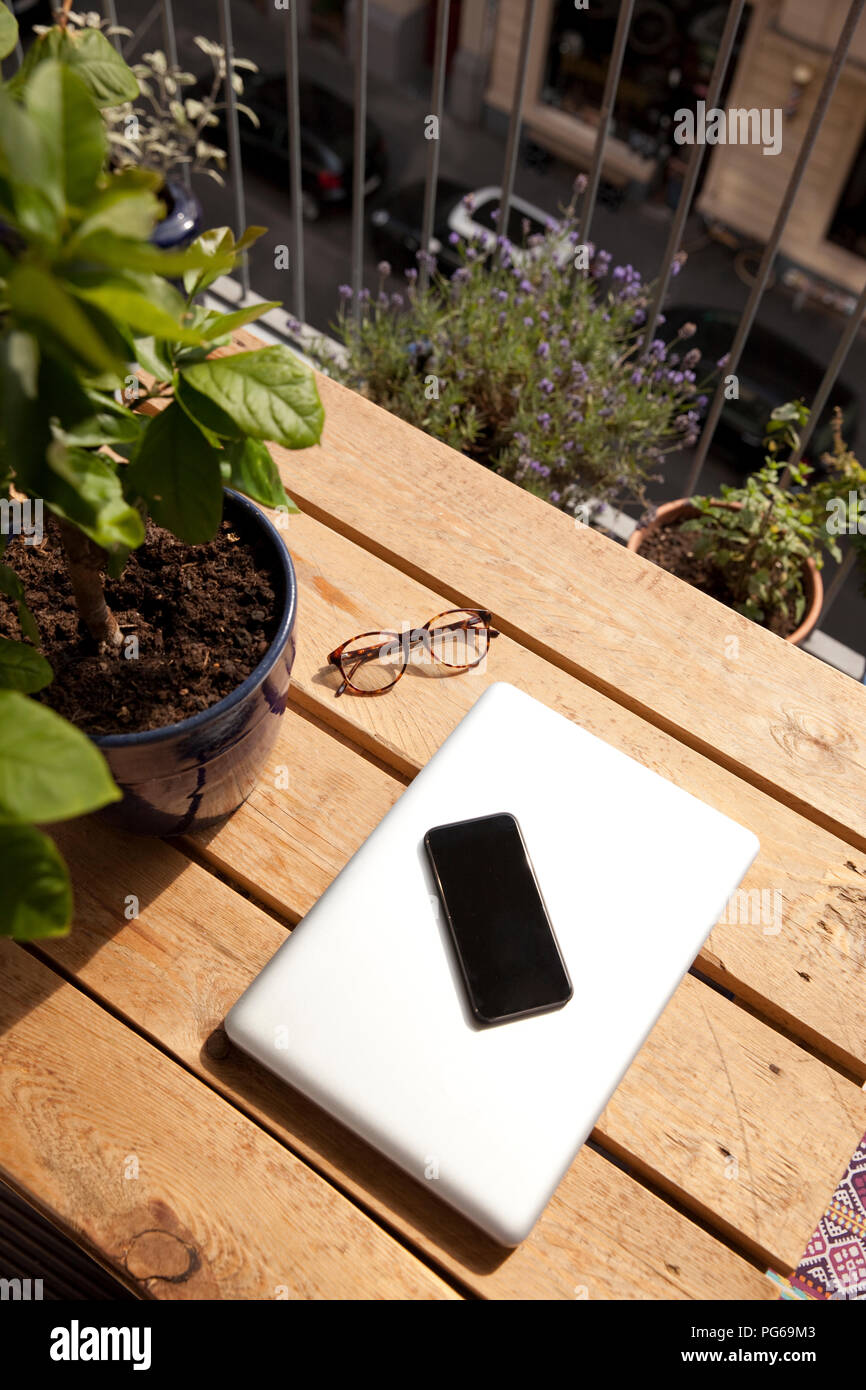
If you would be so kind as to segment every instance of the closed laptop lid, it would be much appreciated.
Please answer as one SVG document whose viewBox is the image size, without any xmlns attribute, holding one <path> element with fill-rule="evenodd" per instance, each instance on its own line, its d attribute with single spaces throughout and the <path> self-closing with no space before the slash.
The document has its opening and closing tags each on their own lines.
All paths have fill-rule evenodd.
<svg viewBox="0 0 866 1390">
<path fill-rule="evenodd" d="M 488 687 L 230 1012 L 225 1025 L 232 1040 L 361 1135 L 500 1242 L 514 1246 L 528 1233 L 760 847 L 754 834 L 514 687 L 498 682 Z M 423 846 L 424 833 L 433 826 L 507 810 L 518 819 L 574 989 L 572 1000 L 555 1012 L 485 1028 L 472 1017 Z"/>
</svg>

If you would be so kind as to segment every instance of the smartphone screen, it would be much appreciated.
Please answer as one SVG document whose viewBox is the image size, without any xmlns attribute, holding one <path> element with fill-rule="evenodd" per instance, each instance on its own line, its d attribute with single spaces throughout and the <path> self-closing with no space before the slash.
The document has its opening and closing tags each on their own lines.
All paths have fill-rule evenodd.
<svg viewBox="0 0 866 1390">
<path fill-rule="evenodd" d="M 518 822 L 513 815 L 504 812 L 433 828 L 426 833 L 424 841 L 475 1018 L 484 1023 L 497 1023 L 558 1008 L 570 1000 L 573 990 L 536 879 Z"/>
</svg>

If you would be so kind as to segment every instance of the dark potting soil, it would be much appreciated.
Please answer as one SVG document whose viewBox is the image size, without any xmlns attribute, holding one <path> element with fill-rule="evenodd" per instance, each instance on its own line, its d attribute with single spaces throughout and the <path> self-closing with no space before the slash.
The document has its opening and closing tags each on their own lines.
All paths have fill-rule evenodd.
<svg viewBox="0 0 866 1390">
<path fill-rule="evenodd" d="M 41 546 L 29 545 L 15 537 L 3 558 L 18 573 L 42 638 L 42 652 L 53 668 L 55 680 L 35 697 L 92 735 L 138 732 L 170 725 L 217 704 L 251 673 L 267 650 L 279 624 L 278 596 L 281 586 L 274 576 L 269 545 L 234 521 L 224 520 L 212 543 L 191 547 L 148 521 L 145 544 L 131 554 L 121 577 L 106 580 L 105 596 L 126 638 L 137 638 L 138 656 L 124 656 L 135 648 L 127 641 L 117 653 L 101 649 L 78 619 L 56 522 L 50 517 Z M 0 634 L 20 640 L 16 606 L 0 593 Z"/>
<path fill-rule="evenodd" d="M 640 555 L 732 608 L 735 600 L 727 583 L 705 558 L 699 558 L 694 552 L 694 533 L 682 531 L 679 526 L 673 524 L 660 526 L 643 539 L 640 548 Z M 798 625 L 792 602 L 785 610 L 775 612 L 766 618 L 763 625 L 778 636 L 787 637 Z"/>
</svg>

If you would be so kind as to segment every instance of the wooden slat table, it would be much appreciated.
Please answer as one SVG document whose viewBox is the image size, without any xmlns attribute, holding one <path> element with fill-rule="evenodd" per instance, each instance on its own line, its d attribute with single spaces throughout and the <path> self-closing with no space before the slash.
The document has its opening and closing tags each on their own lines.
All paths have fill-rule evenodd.
<svg viewBox="0 0 866 1390">
<path fill-rule="evenodd" d="M 170 843 L 125 837 L 87 821 L 60 827 L 57 837 L 75 871 L 76 921 L 70 937 L 31 948 L 5 943 L 0 981 L 0 1176 L 145 1298 L 776 1298 L 764 1269 L 793 1269 L 866 1124 L 866 690 L 323 377 L 326 424 L 321 447 L 295 455 L 275 450 L 288 489 L 302 509 L 284 531 L 300 581 L 299 650 L 279 741 L 252 799 L 220 828 Z M 341 1126 L 230 1047 L 221 1024 L 227 1010 L 491 680 L 512 682 L 756 831 L 763 847 L 743 886 L 782 906 L 778 923 L 717 925 L 529 1239 L 506 1253 Z M 335 699 L 323 655 L 355 631 L 415 621 L 464 602 L 490 608 L 501 633 L 483 675 L 438 680 L 431 667 L 380 700 Z M 126 920 L 127 895 L 139 898 L 139 917 Z"/>
</svg>

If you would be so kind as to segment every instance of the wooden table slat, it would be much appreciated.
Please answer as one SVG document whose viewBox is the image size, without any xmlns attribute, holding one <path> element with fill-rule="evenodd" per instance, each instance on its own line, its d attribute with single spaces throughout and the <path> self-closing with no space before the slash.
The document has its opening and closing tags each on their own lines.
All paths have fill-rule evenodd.
<svg viewBox="0 0 866 1390">
<path fill-rule="evenodd" d="M 324 376 L 319 378 L 326 423 L 320 447 L 294 454 L 273 446 L 291 494 L 304 510 L 455 601 L 484 605 L 513 637 L 805 814 L 866 850 L 866 689 L 586 526 L 577 527 L 568 516 Z M 233 350 L 258 345 L 254 335 L 241 331 Z"/>
<path fill-rule="evenodd" d="M 0 1134 L 0 1172 L 13 1186 L 150 1296 L 162 1298 L 455 1298 L 456 1291 L 262 1129 L 19 946 L 0 941 L 0 1091 L 4 1118 Z"/>
<path fill-rule="evenodd" d="M 293 556 L 301 590 L 298 646 L 290 698 L 392 767 L 400 780 L 370 777 L 352 749 L 328 755 L 328 777 L 318 768 L 318 745 L 302 732 L 284 734 L 252 800 L 217 832 L 200 838 L 211 862 L 283 912 L 288 895 L 303 914 L 401 791 L 404 778 L 417 773 L 490 682 L 501 678 L 516 685 L 757 833 L 762 850 L 743 883 L 744 893 L 708 938 L 698 958 L 704 972 L 861 1078 L 866 1078 L 866 855 L 504 635 L 495 641 L 485 669 L 452 678 L 439 666 L 411 667 L 395 690 L 380 699 L 334 698 L 335 674 L 323 664 L 323 656 L 356 630 L 424 621 L 448 602 L 308 516 L 293 516 L 284 535 Z M 286 858 L 300 825 L 311 872 L 301 886 L 295 864 Z M 359 816 L 360 785 L 370 809 Z"/>
<path fill-rule="evenodd" d="M 584 1287 L 590 1297 L 645 1298 L 774 1298 L 773 1286 L 755 1267 L 612 1164 L 584 1147 L 528 1241 L 508 1255 L 451 1209 L 316 1106 L 230 1046 L 220 1026 L 226 1011 L 285 938 L 284 927 L 172 847 L 116 835 L 95 837 L 87 824 L 62 827 L 60 841 L 77 867 L 77 918 L 71 937 L 43 944 L 44 953 L 177 1059 L 272 1132 L 466 1288 L 486 1298 L 575 1298 Z M 131 891 L 140 899 L 140 917 L 126 921 L 124 903 Z"/>
</svg>

